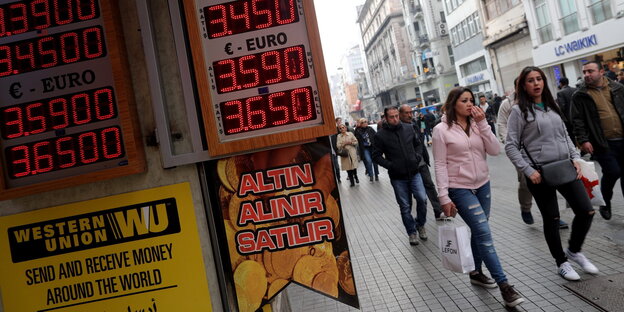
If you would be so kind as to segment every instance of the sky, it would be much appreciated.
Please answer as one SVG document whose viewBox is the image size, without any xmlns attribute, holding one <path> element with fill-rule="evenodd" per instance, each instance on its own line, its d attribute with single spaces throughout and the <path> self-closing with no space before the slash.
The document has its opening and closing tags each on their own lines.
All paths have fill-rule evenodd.
<svg viewBox="0 0 624 312">
<path fill-rule="evenodd" d="M 339 66 L 341 58 L 347 50 L 360 42 L 361 38 L 357 22 L 357 15 L 356 6 L 364 3 L 366 0 L 314 0 L 315 7 L 325 62 L 325 64 L 328 75 L 336 73 Z"/>
</svg>

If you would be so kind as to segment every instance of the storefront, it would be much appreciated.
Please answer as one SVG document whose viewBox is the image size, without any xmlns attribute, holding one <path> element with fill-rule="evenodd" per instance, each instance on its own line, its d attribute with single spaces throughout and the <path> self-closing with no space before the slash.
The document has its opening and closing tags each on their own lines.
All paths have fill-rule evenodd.
<svg viewBox="0 0 624 312">
<path fill-rule="evenodd" d="M 615 72 L 624 69 L 624 38 L 618 30 L 623 29 L 624 25 L 624 19 L 610 19 L 599 24 L 593 25 L 586 31 L 576 32 L 563 37 L 559 40 L 553 40 L 537 45 L 537 39 L 533 37 L 533 56 L 535 65 L 543 69 L 547 75 L 551 90 L 557 90 L 558 78 L 567 77 L 570 81 L 570 85 L 574 85 L 582 80 L 582 65 L 589 61 L 601 61 L 604 66 Z"/>
</svg>

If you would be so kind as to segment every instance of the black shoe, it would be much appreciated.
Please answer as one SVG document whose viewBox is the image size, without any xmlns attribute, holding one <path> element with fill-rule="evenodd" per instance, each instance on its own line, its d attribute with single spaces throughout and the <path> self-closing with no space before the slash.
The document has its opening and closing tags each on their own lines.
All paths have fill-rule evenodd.
<svg viewBox="0 0 624 312">
<path fill-rule="evenodd" d="M 481 286 L 485 288 L 489 288 L 491 289 L 496 288 L 498 287 L 495 281 L 487 276 L 480 272 L 476 273 L 478 274 L 471 274 L 469 275 L 471 284 Z"/>
<path fill-rule="evenodd" d="M 601 216 L 606 220 L 610 220 L 612 216 L 611 211 L 611 207 L 609 206 L 600 206 L 599 211 Z"/>
<path fill-rule="evenodd" d="M 514 291 L 513 285 L 511 285 L 506 282 L 505 282 L 500 285 L 499 285 L 501 292 L 503 298 L 506 306 L 512 308 L 525 301 L 524 300 L 515 290 Z"/>
<path fill-rule="evenodd" d="M 357 176 L 355 176 L 355 182 L 359 184 L 359 180 Z"/>
<path fill-rule="evenodd" d="M 523 220 L 526 224 L 530 224 L 529 225 L 534 223 L 534 220 L 532 215 L 530 211 L 526 212 L 522 211 L 521 214 Z"/>
<path fill-rule="evenodd" d="M 379 181 L 379 179 L 377 175 L 375 177 L 375 181 Z"/>
<path fill-rule="evenodd" d="M 350 187 L 354 187 L 355 185 L 356 184 L 352 181 L 350 181 Z"/>
<path fill-rule="evenodd" d="M 369 178 L 372 183 L 374 180 L 373 176 L 370 176 Z"/>
</svg>

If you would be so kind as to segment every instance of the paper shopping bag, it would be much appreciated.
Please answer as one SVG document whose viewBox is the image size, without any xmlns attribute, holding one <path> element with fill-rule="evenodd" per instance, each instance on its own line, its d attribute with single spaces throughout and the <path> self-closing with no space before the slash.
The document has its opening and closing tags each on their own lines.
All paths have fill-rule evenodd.
<svg viewBox="0 0 624 312">
<path fill-rule="evenodd" d="M 580 164 L 582 177 L 581 178 L 593 206 L 602 206 L 606 205 L 601 192 L 599 184 L 599 179 L 598 175 L 596 171 L 594 162 L 589 162 L 581 159 L 577 160 Z"/>
<path fill-rule="evenodd" d="M 471 235 L 468 226 L 464 225 L 458 226 L 454 224 L 444 225 L 438 227 L 439 246 L 442 258 L 443 267 L 455 272 L 462 273 L 468 273 L 474 271 L 475 267 L 470 242 Z"/>
</svg>

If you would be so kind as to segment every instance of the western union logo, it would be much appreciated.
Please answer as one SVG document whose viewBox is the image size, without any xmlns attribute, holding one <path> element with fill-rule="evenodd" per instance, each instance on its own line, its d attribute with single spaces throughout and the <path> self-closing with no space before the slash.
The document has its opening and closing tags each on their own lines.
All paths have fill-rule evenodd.
<svg viewBox="0 0 624 312">
<path fill-rule="evenodd" d="M 13 262 L 19 262 L 82 250 L 176 233 L 180 232 L 179 217 L 175 197 L 156 201 L 80 215 L 9 228 L 8 232 Z"/>
</svg>

